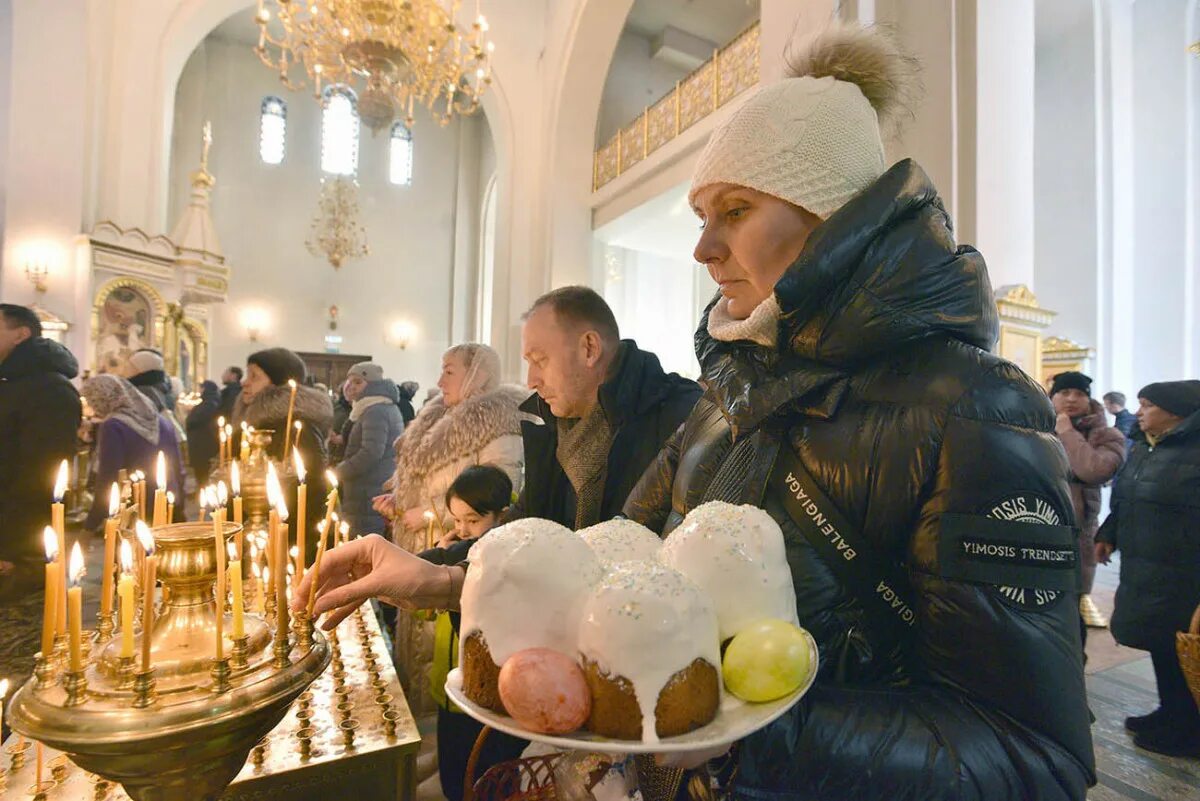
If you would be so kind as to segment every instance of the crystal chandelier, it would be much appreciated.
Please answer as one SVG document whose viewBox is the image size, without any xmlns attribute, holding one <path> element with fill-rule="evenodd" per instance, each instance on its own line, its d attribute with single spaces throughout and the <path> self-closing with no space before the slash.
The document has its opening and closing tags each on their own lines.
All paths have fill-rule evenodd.
<svg viewBox="0 0 1200 801">
<path fill-rule="evenodd" d="M 275 0 L 274 14 L 258 0 L 259 41 L 255 51 L 265 65 L 278 72 L 284 85 L 295 91 L 310 81 L 319 102 L 323 83 L 352 86 L 358 95 L 357 109 L 362 120 L 376 133 L 389 127 L 393 120 L 404 114 L 406 125 L 412 126 L 414 105 L 424 105 L 443 126 L 455 116 L 476 112 L 482 95 L 491 82 L 491 55 L 495 45 L 486 39 L 489 24 L 478 11 L 469 31 L 454 23 L 463 0 L 450 0 L 449 10 L 435 0 Z"/>
<path fill-rule="evenodd" d="M 346 261 L 369 255 L 365 229 L 358 221 L 357 184 L 351 178 L 339 177 L 322 181 L 322 188 L 317 211 L 311 222 L 309 238 L 304 242 L 311 255 L 325 257 L 336 270 Z"/>
</svg>

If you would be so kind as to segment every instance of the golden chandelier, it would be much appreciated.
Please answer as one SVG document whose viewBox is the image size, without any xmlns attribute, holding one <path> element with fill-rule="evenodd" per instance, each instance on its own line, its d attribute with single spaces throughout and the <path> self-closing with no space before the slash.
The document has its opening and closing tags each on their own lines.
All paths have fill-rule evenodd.
<svg viewBox="0 0 1200 801">
<path fill-rule="evenodd" d="M 259 0 L 256 20 L 260 31 L 256 54 L 267 67 L 277 70 L 284 85 L 295 91 L 311 81 L 316 99 L 321 100 L 322 85 L 346 85 L 356 90 L 358 116 L 376 133 L 389 127 L 393 120 L 403 115 L 408 126 L 412 126 L 414 105 L 424 105 L 443 126 L 456 114 L 467 115 L 477 111 L 481 96 L 491 82 L 491 55 L 495 45 L 486 39 L 489 24 L 478 11 L 469 31 L 454 23 L 463 0 L 450 0 L 448 10 L 437 0 L 275 0 L 274 14 Z"/>
<path fill-rule="evenodd" d="M 338 270 L 344 261 L 369 255 L 365 229 L 358 221 L 357 185 L 353 180 L 344 176 L 323 180 L 317 212 L 310 223 L 310 235 L 304 244 L 312 255 L 325 257 L 334 268 Z"/>
</svg>

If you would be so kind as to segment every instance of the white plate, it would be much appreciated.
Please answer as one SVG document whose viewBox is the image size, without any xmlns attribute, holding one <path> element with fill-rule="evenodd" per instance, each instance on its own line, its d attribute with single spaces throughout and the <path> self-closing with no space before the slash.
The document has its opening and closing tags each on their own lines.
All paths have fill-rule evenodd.
<svg viewBox="0 0 1200 801">
<path fill-rule="evenodd" d="M 804 631 L 809 646 L 812 669 L 806 683 L 797 690 L 781 699 L 764 703 L 743 702 L 723 690 L 721 705 L 715 719 L 705 726 L 683 735 L 663 739 L 655 743 L 607 738 L 583 730 L 564 736 L 543 734 L 525 730 L 511 718 L 477 705 L 463 694 L 461 669 L 456 668 L 449 673 L 445 687 L 447 694 L 465 713 L 481 723 L 514 736 L 567 750 L 580 750 L 613 754 L 666 753 L 708 749 L 731 744 L 763 728 L 781 716 L 797 703 L 810 688 L 816 676 L 818 661 L 817 645 L 809 633 Z"/>
</svg>

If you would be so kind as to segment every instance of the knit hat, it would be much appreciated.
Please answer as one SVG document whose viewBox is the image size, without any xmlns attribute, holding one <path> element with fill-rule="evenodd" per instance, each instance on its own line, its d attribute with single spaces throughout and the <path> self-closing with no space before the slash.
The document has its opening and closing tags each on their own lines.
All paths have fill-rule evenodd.
<svg viewBox="0 0 1200 801">
<path fill-rule="evenodd" d="M 258 366 L 268 377 L 274 385 L 285 385 L 290 378 L 301 384 L 305 379 L 307 374 L 304 362 L 298 355 L 286 348 L 277 347 L 267 349 L 251 354 L 247 359 L 247 363 Z"/>
<path fill-rule="evenodd" d="M 1184 380 L 1180 381 L 1151 383 L 1138 392 L 1138 397 L 1146 400 L 1174 415 L 1186 418 L 1200 410 L 1200 380 Z"/>
<path fill-rule="evenodd" d="M 773 195 L 825 219 L 885 172 L 885 158 L 880 127 L 892 124 L 897 113 L 906 109 L 919 86 L 915 79 L 916 61 L 902 53 L 891 39 L 876 29 L 836 22 L 804 44 L 789 58 L 788 78 L 759 89 L 715 131 L 701 155 L 694 174 L 689 201 L 704 187 L 717 183 L 730 183 Z"/>
<path fill-rule="evenodd" d="M 380 365 L 370 362 L 360 362 L 353 365 L 348 371 L 348 376 L 358 376 L 368 382 L 379 381 L 383 379 L 383 369 Z"/>
<path fill-rule="evenodd" d="M 1079 390 L 1090 397 L 1090 391 L 1092 380 L 1088 375 L 1074 371 L 1068 371 L 1054 375 L 1049 395 L 1052 397 L 1059 392 L 1069 389 Z"/>
<path fill-rule="evenodd" d="M 129 375 L 136 375 L 151 371 L 165 371 L 165 365 L 163 357 L 158 351 L 151 349 L 141 349 L 134 352 L 128 357 Z"/>
</svg>

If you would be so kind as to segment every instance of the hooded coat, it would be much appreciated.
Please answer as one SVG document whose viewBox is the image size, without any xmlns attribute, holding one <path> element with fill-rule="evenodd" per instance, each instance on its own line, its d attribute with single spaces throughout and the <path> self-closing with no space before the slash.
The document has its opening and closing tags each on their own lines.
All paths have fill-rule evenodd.
<svg viewBox="0 0 1200 801">
<path fill-rule="evenodd" d="M 1095 539 L 1112 544 L 1121 554 L 1120 577 L 1110 629 L 1119 643 L 1148 651 L 1174 647 L 1175 632 L 1187 629 L 1196 606 L 1200 603 L 1200 412 L 1194 412 L 1152 446 L 1141 429 L 1134 429 L 1132 453 L 1113 491 L 1111 511 Z"/>
<path fill-rule="evenodd" d="M 70 381 L 78 372 L 77 361 L 67 348 L 49 339 L 36 336 L 18 345 L 0 365 L 0 560 L 40 568 L 28 572 L 39 583 L 44 579 L 42 533 L 52 492 L 52 479 L 61 460 L 73 458 L 81 415 L 80 396 Z"/>
<path fill-rule="evenodd" d="M 1070 492 L 1079 532 L 1080 561 L 1082 569 L 1082 592 L 1091 593 L 1096 567 L 1095 536 L 1099 526 L 1098 518 L 1101 505 L 1101 487 L 1111 481 L 1120 470 L 1126 456 L 1126 439 L 1118 429 L 1108 426 L 1102 404 L 1092 399 L 1089 414 L 1069 422 L 1059 419 L 1056 423 L 1056 432 L 1066 452 L 1070 471 Z"/>
<path fill-rule="evenodd" d="M 1045 589 L 1054 566 L 1014 564 L 1004 550 L 973 548 L 1000 539 L 1016 546 L 1041 544 L 1066 560 L 1076 553 L 1066 460 L 1053 432 L 1055 417 L 1044 391 L 1015 366 L 988 352 L 998 336 L 998 318 L 984 262 L 974 249 L 956 246 L 947 214 L 924 171 L 906 159 L 820 224 L 774 290 L 779 312 L 776 347 L 713 340 L 704 321 L 696 338 L 706 395 L 640 482 L 625 507 L 627 515 L 666 533 L 696 504 L 714 496 L 761 506 L 782 526 L 800 623 L 816 637 L 822 658 L 814 687 L 788 714 L 740 743 L 736 796 L 754 799 L 988 799 L 1083 799 L 1095 776 L 1074 592 Z M 800 463 L 878 559 L 907 577 L 912 601 L 911 636 L 892 642 L 788 514 L 774 463 L 780 454 Z M 1078 577 L 1060 571 L 1052 583 L 1074 584 Z"/>
<path fill-rule="evenodd" d="M 401 436 L 404 426 L 400 410 L 396 405 L 397 391 L 392 380 L 385 379 L 368 383 L 362 394 L 353 405 L 349 418 L 350 424 L 344 447 L 344 457 L 334 470 L 342 485 L 342 512 L 354 532 L 361 534 L 372 533 L 386 534 L 388 530 L 382 516 L 372 509 L 372 498 L 382 492 L 383 485 L 393 473 L 395 462 L 394 442 Z"/>
</svg>

